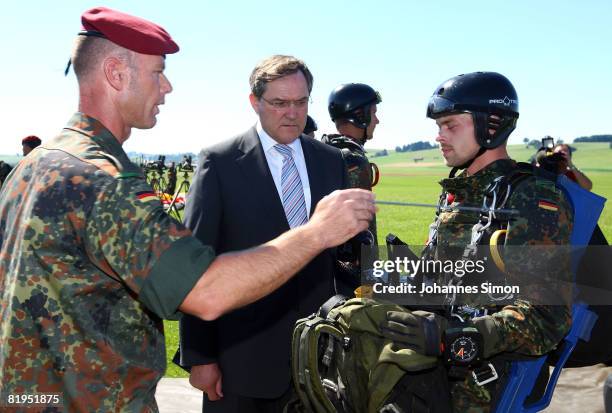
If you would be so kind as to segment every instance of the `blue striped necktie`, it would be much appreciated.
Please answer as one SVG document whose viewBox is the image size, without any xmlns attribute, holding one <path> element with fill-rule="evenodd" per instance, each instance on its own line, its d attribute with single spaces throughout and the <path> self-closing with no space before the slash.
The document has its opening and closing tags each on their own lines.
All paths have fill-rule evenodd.
<svg viewBox="0 0 612 413">
<path fill-rule="evenodd" d="M 283 156 L 283 161 L 281 177 L 282 197 L 282 202 L 290 229 L 304 224 L 308 220 L 303 189 L 300 177 L 292 156 L 292 151 L 289 146 L 281 144 L 276 144 L 273 148 Z"/>
</svg>

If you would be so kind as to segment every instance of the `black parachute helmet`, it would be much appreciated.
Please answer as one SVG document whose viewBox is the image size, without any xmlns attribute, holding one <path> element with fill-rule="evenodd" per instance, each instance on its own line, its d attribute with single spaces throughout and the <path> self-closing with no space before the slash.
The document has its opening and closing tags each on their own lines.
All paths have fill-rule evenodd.
<svg viewBox="0 0 612 413">
<path fill-rule="evenodd" d="M 303 132 L 304 134 L 308 134 L 314 132 L 318 130 L 318 126 L 314 119 L 309 115 L 307 115 L 306 123 Z"/>
<path fill-rule="evenodd" d="M 350 83 L 348 84 L 343 84 L 335 88 L 330 94 L 328 102 L 328 111 L 333 122 L 339 119 L 344 119 L 361 129 L 366 129 L 371 122 L 370 107 L 375 104 L 382 103 L 381 95 L 371 87 L 365 84 L 357 83 Z"/>
<path fill-rule="evenodd" d="M 456 76 L 446 81 L 437 87 L 429 102 L 427 110 L 427 117 L 434 119 L 444 116 L 460 113 L 468 113 L 472 114 L 477 142 L 483 149 L 493 149 L 503 144 L 515 128 L 519 114 L 517 93 L 511 82 L 504 76 L 495 72 L 474 72 Z M 492 136 L 489 130 L 495 130 Z"/>
</svg>

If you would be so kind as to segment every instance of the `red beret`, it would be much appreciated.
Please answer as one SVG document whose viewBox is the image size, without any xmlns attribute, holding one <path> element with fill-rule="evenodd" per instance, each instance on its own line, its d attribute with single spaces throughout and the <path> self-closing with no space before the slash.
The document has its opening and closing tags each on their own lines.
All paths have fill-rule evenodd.
<svg viewBox="0 0 612 413">
<path fill-rule="evenodd" d="M 37 146 L 41 144 L 41 139 L 36 136 L 32 135 L 30 136 L 28 136 L 23 139 L 22 140 L 22 144 L 34 145 Z"/>
<path fill-rule="evenodd" d="M 84 30 L 80 35 L 95 36 L 106 38 L 116 44 L 125 48 L 142 54 L 155 55 L 162 55 L 176 53 L 179 49 L 178 45 L 174 42 L 166 30 L 154 23 L 144 19 L 104 7 L 98 7 L 85 11 L 82 16 L 82 22 Z"/>
</svg>

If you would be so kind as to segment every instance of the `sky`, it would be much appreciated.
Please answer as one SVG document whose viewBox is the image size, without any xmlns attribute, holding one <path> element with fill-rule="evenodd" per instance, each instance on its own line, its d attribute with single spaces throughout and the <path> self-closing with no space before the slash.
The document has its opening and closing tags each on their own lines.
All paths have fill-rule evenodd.
<svg viewBox="0 0 612 413">
<path fill-rule="evenodd" d="M 248 101 L 250 72 L 259 61 L 273 54 L 290 54 L 304 60 L 315 75 L 309 112 L 320 126 L 317 135 L 335 132 L 326 110 L 329 93 L 339 84 L 353 82 L 368 83 L 381 93 L 383 101 L 378 108 L 379 124 L 369 148 L 387 148 L 436 137 L 435 122 L 425 117 L 427 102 L 437 85 L 457 74 L 481 70 L 501 72 L 511 80 L 519 95 L 520 117 L 510 143 L 520 143 L 526 137 L 538 139 L 547 134 L 568 141 L 579 136 L 612 133 L 610 124 L 612 53 L 612 1 L 493 1 L 414 1 L 312 0 L 299 2 L 281 1 L 105 1 L 41 1 L 23 0 L 4 3 L 0 17 L 0 35 L 3 40 L 2 86 L 0 104 L 0 154 L 15 154 L 21 151 L 20 139 L 33 133 L 45 140 L 58 134 L 77 107 L 77 82 L 72 70 L 66 78 L 63 73 L 77 32 L 81 29 L 80 15 L 89 8 L 102 5 L 146 18 L 163 26 L 180 46 L 180 53 L 168 56 L 165 71 L 174 88 L 158 116 L 157 126 L 149 130 L 135 130 L 124 146 L 127 152 L 164 153 L 194 152 L 243 132 L 255 123 L 256 117 Z"/>
</svg>

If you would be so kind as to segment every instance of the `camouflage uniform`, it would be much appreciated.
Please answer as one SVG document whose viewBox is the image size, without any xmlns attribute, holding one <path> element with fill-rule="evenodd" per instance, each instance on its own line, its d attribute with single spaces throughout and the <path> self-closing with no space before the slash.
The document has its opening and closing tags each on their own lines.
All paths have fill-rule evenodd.
<svg viewBox="0 0 612 413">
<path fill-rule="evenodd" d="M 372 167 L 366 155 L 366 152 L 362 145 L 356 142 L 351 138 L 336 134 L 331 134 L 322 136 L 322 141 L 328 144 L 338 148 L 342 151 L 343 158 L 345 162 L 348 176 L 349 188 L 360 188 L 372 191 L 373 176 Z M 373 235 L 376 241 L 377 237 L 375 217 L 371 222 L 369 228 Z"/>
<path fill-rule="evenodd" d="M 374 216 L 368 228 L 374 239 L 369 238 L 369 234 L 365 231 L 346 243 L 338 247 L 336 264 L 337 268 L 337 291 L 348 296 L 352 296 L 354 290 L 362 284 L 364 278 L 370 277 L 363 271 L 372 268 L 370 262 L 378 258 L 377 240 L 376 217 Z M 337 134 L 322 135 L 321 141 L 341 150 L 348 178 L 348 188 L 359 188 L 372 191 L 373 171 L 364 147 L 351 138 Z M 363 244 L 372 244 L 371 252 L 364 255 Z M 358 296 L 362 295 L 361 291 Z"/>
<path fill-rule="evenodd" d="M 507 208 L 519 210 L 519 217 L 509 223 L 505 245 L 568 245 L 572 226 L 571 208 L 565 197 L 555 186 L 553 182 L 537 177 L 530 177 L 516 187 L 508 201 Z M 552 350 L 568 332 L 571 322 L 569 301 L 566 305 L 551 306 L 533 305 L 523 300 L 516 300 L 513 304 L 497 308 L 493 314 L 486 316 L 494 320 L 499 339 L 495 342 L 485 342 L 485 355 L 497 355 L 506 352 L 529 356 L 543 354 Z M 445 179 L 440 182 L 444 194 L 452 194 L 452 206 L 482 206 L 484 191 L 496 177 L 507 175 L 517 167 L 512 160 L 497 160 L 472 176 L 466 176 L 465 172 L 457 177 Z M 436 252 L 440 253 L 450 247 L 463 247 L 470 243 L 472 226 L 478 221 L 479 213 L 454 210 L 440 213 L 434 225 L 438 227 Z M 454 412 L 489 412 L 492 394 L 500 389 L 496 387 L 500 380 L 486 386 L 478 386 L 469 374 L 465 380 L 450 382 Z M 558 207 L 556 212 L 539 207 L 540 199 Z M 567 268 L 567 279 L 571 278 Z"/>
<path fill-rule="evenodd" d="M 35 394 L 57 392 L 63 395 L 62 411 L 157 411 L 154 396 L 156 385 L 166 369 L 164 333 L 161 319 L 176 316 L 178 307 L 214 257 L 212 250 L 192 237 L 189 231 L 166 215 L 139 168 L 130 162 L 118 141 L 101 123 L 81 113 L 76 113 L 61 134 L 22 160 L 0 193 L 0 391 L 5 402 L 8 394 Z"/>
</svg>

